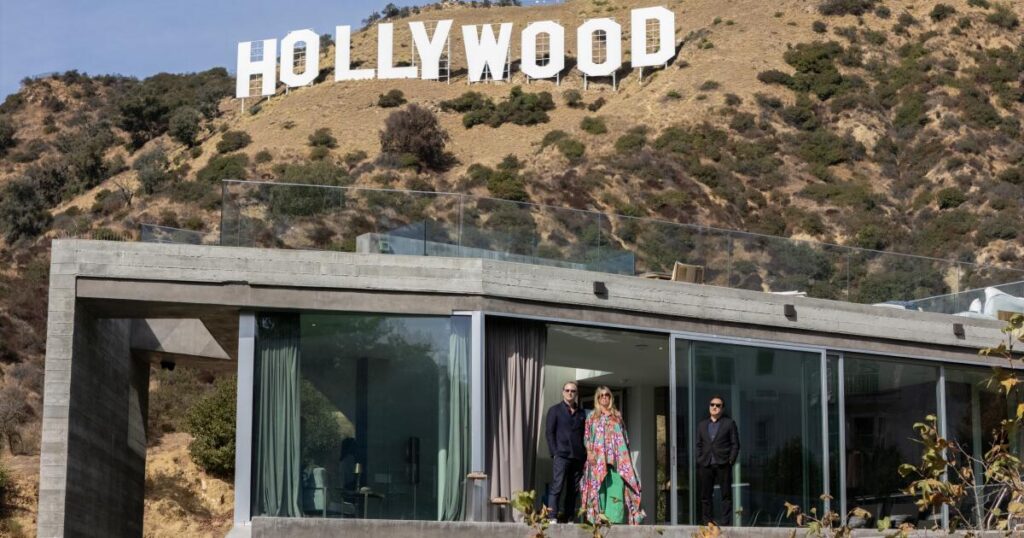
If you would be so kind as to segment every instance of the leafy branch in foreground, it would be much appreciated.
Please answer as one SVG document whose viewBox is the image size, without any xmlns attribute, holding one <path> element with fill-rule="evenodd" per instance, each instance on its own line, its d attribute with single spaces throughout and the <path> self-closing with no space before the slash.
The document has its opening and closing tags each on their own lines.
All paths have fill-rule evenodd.
<svg viewBox="0 0 1024 538">
<path fill-rule="evenodd" d="M 925 420 L 914 425 L 922 451 L 920 464 L 904 464 L 899 467 L 900 476 L 915 478 L 905 491 L 917 498 L 916 503 L 920 510 L 928 509 L 939 510 L 944 506 L 950 510 L 950 530 L 1008 530 L 1024 521 L 1024 466 L 1011 445 L 1010 440 L 1016 437 L 1024 420 L 1024 403 L 1020 403 L 1019 386 L 1023 380 L 1015 369 L 1024 366 L 1024 360 L 1013 350 L 1016 343 L 1024 342 L 1024 315 L 1015 314 L 1002 330 L 1007 339 L 996 347 L 980 350 L 980 355 L 1000 359 L 1006 362 L 1006 368 L 995 368 L 989 386 L 997 386 L 1007 400 L 1018 402 L 1012 417 L 1002 420 L 992 432 L 991 448 L 980 457 L 956 441 L 943 437 L 940 433 L 936 415 L 928 415 Z"/>
<path fill-rule="evenodd" d="M 853 530 L 850 521 L 855 518 L 863 520 L 868 520 L 872 516 L 868 511 L 858 507 L 851 509 L 847 514 L 847 523 L 843 524 L 839 513 L 829 510 L 819 515 L 816 507 L 811 507 L 808 512 L 804 512 L 800 506 L 785 501 L 786 513 L 787 517 L 793 518 L 798 528 L 806 529 L 806 536 L 811 536 L 829 538 L 848 538 L 852 536 Z M 892 521 L 888 518 L 884 518 L 877 521 L 877 530 L 882 533 L 888 538 L 906 538 L 914 528 L 911 524 L 905 523 L 896 529 L 888 532 Z M 822 500 L 833 500 L 830 495 L 821 495 Z M 793 538 L 797 537 L 797 531 L 795 528 L 789 536 Z"/>
</svg>

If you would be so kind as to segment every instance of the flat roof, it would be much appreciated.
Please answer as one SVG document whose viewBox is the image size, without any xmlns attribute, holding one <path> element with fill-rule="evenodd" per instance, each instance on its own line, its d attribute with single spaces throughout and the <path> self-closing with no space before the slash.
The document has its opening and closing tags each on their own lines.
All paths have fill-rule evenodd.
<svg viewBox="0 0 1024 538">
<path fill-rule="evenodd" d="M 458 310 L 473 310 L 563 321 L 756 339 L 986 364 L 993 360 L 977 356 L 977 350 L 1003 341 L 1003 322 L 745 290 L 482 259 L 433 257 L 87 240 L 55 240 L 52 247 L 51 300 L 55 300 L 54 287 L 75 289 L 75 297 L 95 306 L 107 317 L 189 317 L 193 311 L 212 309 L 217 311 L 283 309 L 445 314 Z M 603 282 L 608 295 L 595 295 L 594 282 Z M 784 305 L 794 305 L 797 315 L 786 317 Z M 954 335 L 954 323 L 964 326 L 963 336 Z"/>
</svg>

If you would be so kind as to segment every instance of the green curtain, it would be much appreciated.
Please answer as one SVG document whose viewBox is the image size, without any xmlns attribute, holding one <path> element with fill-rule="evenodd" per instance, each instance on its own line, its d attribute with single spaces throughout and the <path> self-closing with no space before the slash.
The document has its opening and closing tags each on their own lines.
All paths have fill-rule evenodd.
<svg viewBox="0 0 1024 538">
<path fill-rule="evenodd" d="M 253 515 L 280 517 L 297 517 L 301 515 L 299 507 L 300 489 L 300 430 L 299 361 L 300 330 L 297 315 L 267 315 L 259 317 L 255 359 L 254 416 Z"/>
<path fill-rule="evenodd" d="M 469 317 L 452 317 L 448 365 L 448 385 L 447 396 L 447 416 L 448 420 L 446 461 L 439 473 L 441 508 L 439 519 L 443 521 L 458 521 L 463 519 L 464 480 L 469 471 L 470 459 L 470 439 L 469 435 L 470 409 L 470 398 L 468 382 L 468 370 L 470 347 L 470 322 Z"/>
</svg>

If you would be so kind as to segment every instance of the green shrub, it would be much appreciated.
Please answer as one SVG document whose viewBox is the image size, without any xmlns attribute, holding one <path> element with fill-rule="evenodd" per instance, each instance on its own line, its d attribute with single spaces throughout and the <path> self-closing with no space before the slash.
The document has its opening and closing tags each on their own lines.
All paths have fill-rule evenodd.
<svg viewBox="0 0 1024 538">
<path fill-rule="evenodd" d="M 838 43 L 832 41 L 824 43 L 820 42 L 799 44 L 784 53 L 784 60 L 797 70 L 788 86 L 792 89 L 799 92 L 812 92 L 823 100 L 827 100 L 838 92 L 842 88 L 843 78 L 835 65 L 835 61 L 843 54 L 844 50 Z"/>
<path fill-rule="evenodd" d="M 646 145 L 647 139 L 647 128 L 644 126 L 637 126 L 632 128 L 616 140 L 615 145 L 616 152 L 627 154 L 635 152 L 641 149 Z"/>
<path fill-rule="evenodd" d="M 777 84 L 789 87 L 793 84 L 793 77 L 790 75 L 779 70 L 774 69 L 761 72 L 757 75 L 758 80 L 766 84 Z"/>
<path fill-rule="evenodd" d="M 879 196 L 873 192 L 869 184 L 857 182 L 837 182 L 835 183 L 812 183 L 803 188 L 799 193 L 802 196 L 820 203 L 829 203 L 841 207 L 848 207 L 862 211 L 868 211 L 874 209 L 879 204 Z"/>
<path fill-rule="evenodd" d="M 1022 229 L 1020 220 L 1004 213 L 998 214 L 984 218 L 979 224 L 976 239 L 976 243 L 981 246 L 985 245 L 994 240 L 1012 240 L 1018 237 Z"/>
<path fill-rule="evenodd" d="M 699 86 L 699 91 L 713 91 L 719 89 L 721 85 L 719 82 L 712 80 L 707 80 Z"/>
<path fill-rule="evenodd" d="M 891 9 L 884 5 L 880 5 L 874 9 L 874 14 L 881 19 L 889 19 L 891 16 Z"/>
<path fill-rule="evenodd" d="M 550 145 L 556 144 L 560 141 L 569 137 L 569 135 L 567 132 L 560 130 L 552 130 L 545 135 L 541 142 L 541 149 L 545 148 Z"/>
<path fill-rule="evenodd" d="M 940 209 L 952 209 L 958 207 L 966 202 L 967 198 L 963 191 L 956 187 L 947 187 L 936 192 L 935 197 L 936 200 Z"/>
<path fill-rule="evenodd" d="M 580 141 L 570 138 L 566 138 L 559 141 L 557 144 L 559 151 L 571 162 L 577 162 L 582 158 L 585 152 L 585 145 Z"/>
<path fill-rule="evenodd" d="M 602 118 L 594 117 L 586 117 L 581 121 L 580 128 L 584 131 L 593 135 L 607 134 L 608 130 L 604 121 Z"/>
<path fill-rule="evenodd" d="M 945 20 L 957 12 L 955 8 L 947 4 L 940 4 L 935 5 L 929 15 L 933 21 L 938 22 Z"/>
<path fill-rule="evenodd" d="M 235 443 L 235 430 L 236 384 L 233 377 L 217 380 L 213 393 L 196 402 L 190 409 L 186 418 L 186 426 L 193 439 L 189 446 L 189 450 L 192 460 L 209 474 L 224 478 L 232 478 L 234 471 Z"/>
<path fill-rule="evenodd" d="M 450 136 L 443 130 L 434 114 L 430 110 L 411 103 L 406 108 L 391 113 L 385 121 L 385 128 L 380 134 L 381 151 L 383 155 L 397 156 L 403 154 L 415 155 L 421 165 L 432 169 L 442 169 L 449 161 L 445 148 Z"/>
<path fill-rule="evenodd" d="M 801 94 L 794 105 L 785 107 L 781 112 L 781 118 L 788 124 L 803 131 L 813 131 L 818 129 L 821 125 L 812 102 L 806 95 Z"/>
<path fill-rule="evenodd" d="M 17 129 L 14 123 L 5 116 L 0 116 L 0 155 L 5 154 L 8 149 L 15 146 L 17 143 L 16 135 Z"/>
<path fill-rule="evenodd" d="M 529 197 L 526 191 L 524 181 L 514 172 L 506 170 L 500 170 L 491 172 L 486 182 L 486 186 L 491 196 L 502 199 L 517 201 L 528 201 Z"/>
<path fill-rule="evenodd" d="M 754 115 L 746 112 L 739 112 L 734 115 L 730 121 L 729 128 L 738 133 L 746 133 L 752 130 L 756 127 L 756 119 Z"/>
<path fill-rule="evenodd" d="M 824 129 L 819 129 L 814 131 L 803 133 L 798 137 L 798 143 L 797 154 L 809 163 L 830 166 L 860 159 L 864 153 L 864 148 L 860 143 L 848 137 L 840 137 Z"/>
<path fill-rule="evenodd" d="M 33 139 L 26 142 L 21 150 L 11 153 L 10 157 L 12 161 L 19 163 L 26 163 L 33 162 L 39 159 L 43 152 L 49 148 L 49 144 L 40 139 Z"/>
<path fill-rule="evenodd" d="M 580 91 L 574 89 L 570 89 L 563 92 L 562 96 L 565 104 L 571 108 L 584 108 L 585 104 L 584 104 L 582 95 Z"/>
<path fill-rule="evenodd" d="M 140 148 L 145 142 L 168 131 L 170 116 L 184 106 L 193 108 L 207 118 L 214 118 L 219 112 L 220 99 L 234 94 L 235 80 L 222 68 L 215 68 L 203 72 L 179 75 L 175 74 L 161 73 L 140 81 L 125 79 L 114 91 L 115 95 L 112 100 L 116 103 L 119 126 L 129 134 L 132 148 Z"/>
<path fill-rule="evenodd" d="M 606 104 L 606 100 L 604 97 L 600 97 L 595 100 L 587 106 L 587 110 L 591 112 L 596 112 L 602 108 Z"/>
<path fill-rule="evenodd" d="M 822 34 L 827 32 L 829 26 L 823 21 L 818 20 L 812 23 L 812 30 L 816 33 Z"/>
<path fill-rule="evenodd" d="M 183 106 L 174 111 L 169 118 L 168 131 L 171 137 L 188 146 L 194 146 L 200 131 L 200 123 L 203 115 L 193 107 Z"/>
<path fill-rule="evenodd" d="M 678 91 L 674 90 L 670 90 L 670 91 L 666 93 L 666 98 L 674 100 L 678 100 L 682 98 L 682 96 Z"/>
<path fill-rule="evenodd" d="M 210 183 L 214 183 L 226 179 L 244 179 L 246 175 L 246 169 L 249 163 L 248 155 L 243 154 L 236 154 L 232 155 L 220 155 L 212 157 L 206 166 L 198 171 L 196 176 L 198 180 Z"/>
<path fill-rule="evenodd" d="M 326 147 L 322 146 L 316 146 L 311 149 L 309 155 L 310 160 L 318 161 L 326 159 L 330 154 L 330 149 Z"/>
<path fill-rule="evenodd" d="M 402 91 L 397 89 L 393 89 L 384 94 L 379 94 L 377 105 L 382 108 L 392 108 L 401 106 L 407 102 Z"/>
<path fill-rule="evenodd" d="M 159 191 L 171 177 L 167 170 L 169 162 L 164 151 L 161 147 L 157 147 L 140 155 L 134 160 L 133 168 L 137 173 L 142 191 L 147 195 L 151 195 Z"/>
<path fill-rule="evenodd" d="M 6 241 L 10 244 L 22 238 L 32 238 L 43 232 L 49 225 L 51 218 L 46 200 L 37 187 L 32 181 L 25 179 L 17 179 L 7 183 L 0 191 L 0 229 Z"/>
<path fill-rule="evenodd" d="M 442 101 L 440 104 L 441 109 L 446 112 L 450 112 L 465 113 L 474 110 L 486 109 L 493 107 L 493 101 L 489 98 L 478 92 L 464 92 L 462 95 L 454 99 Z"/>
<path fill-rule="evenodd" d="M 1024 165 L 1011 167 L 1002 171 L 998 176 L 998 180 L 1015 185 L 1024 185 Z"/>
<path fill-rule="evenodd" d="M 251 137 L 243 131 L 228 131 L 223 134 L 221 139 L 216 146 L 217 152 L 223 154 L 239 150 L 247 146 L 251 143 Z"/>
<path fill-rule="evenodd" d="M 890 230 L 874 224 L 868 224 L 859 228 L 854 236 L 853 241 L 854 245 L 861 248 L 876 250 L 883 250 L 888 247 L 891 234 Z"/>
<path fill-rule="evenodd" d="M 330 128 L 323 127 L 318 129 L 308 137 L 308 145 L 315 147 L 331 148 L 332 149 L 337 147 L 337 139 L 332 134 Z"/>
<path fill-rule="evenodd" d="M 727 106 L 735 107 L 740 105 L 743 101 L 738 95 L 731 93 L 727 93 L 724 99 Z"/>
<path fill-rule="evenodd" d="M 273 156 L 268 150 L 264 149 L 256 153 L 254 159 L 257 164 L 261 164 L 268 163 L 273 161 Z"/>
<path fill-rule="evenodd" d="M 992 6 L 988 0 L 968 0 L 967 2 L 969 6 L 982 8 L 984 9 L 988 9 Z"/>
<path fill-rule="evenodd" d="M 874 9 L 878 0 L 823 0 L 819 5 L 818 9 L 821 14 L 829 16 L 848 15 L 855 15 L 860 16 Z"/>
<path fill-rule="evenodd" d="M 995 11 L 987 15 L 986 21 L 1002 28 L 1009 30 L 1017 28 L 1020 24 L 1019 18 L 1008 5 L 1000 3 L 995 6 Z"/>
<path fill-rule="evenodd" d="M 350 167 L 353 167 L 366 159 L 368 155 L 365 151 L 361 150 L 355 150 L 347 153 L 342 158 L 343 162 Z"/>
</svg>

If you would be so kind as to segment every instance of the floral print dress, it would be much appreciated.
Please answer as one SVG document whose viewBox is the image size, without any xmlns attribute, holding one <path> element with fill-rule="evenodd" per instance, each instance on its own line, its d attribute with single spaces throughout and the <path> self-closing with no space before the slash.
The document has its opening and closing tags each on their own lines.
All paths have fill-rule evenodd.
<svg viewBox="0 0 1024 538">
<path fill-rule="evenodd" d="M 635 471 L 628 449 L 628 442 L 621 418 L 618 414 L 608 415 L 596 409 L 588 417 L 585 424 L 585 441 L 588 457 L 581 483 L 582 508 L 587 522 L 596 523 L 603 512 L 601 504 L 603 488 L 610 473 L 616 473 L 621 477 L 623 484 L 623 500 L 625 504 L 625 522 L 631 525 L 638 525 L 646 515 L 640 507 L 641 491 L 639 479 Z"/>
</svg>

